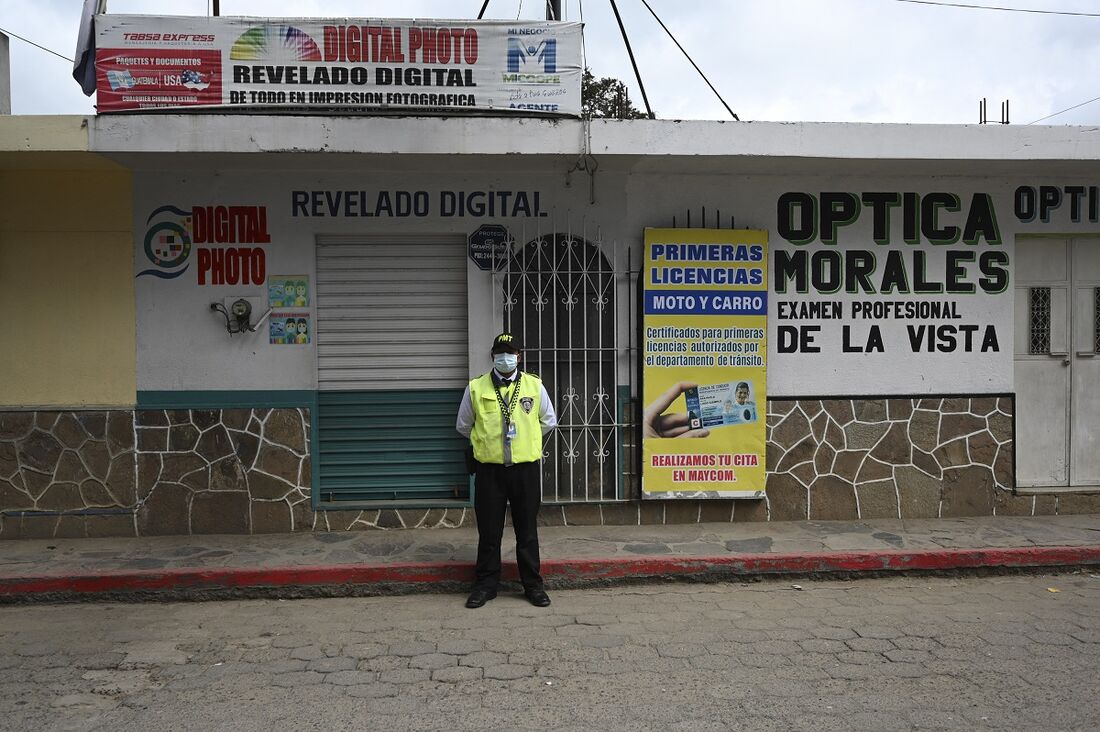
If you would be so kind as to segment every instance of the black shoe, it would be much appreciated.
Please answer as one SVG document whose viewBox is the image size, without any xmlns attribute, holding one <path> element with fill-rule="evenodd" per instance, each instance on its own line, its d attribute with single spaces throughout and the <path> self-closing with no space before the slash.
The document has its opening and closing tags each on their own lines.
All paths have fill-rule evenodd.
<svg viewBox="0 0 1100 732">
<path fill-rule="evenodd" d="M 466 608 L 474 609 L 482 607 L 489 601 L 495 598 L 497 594 L 495 590 L 478 589 L 474 589 L 467 598 L 465 605 Z"/>
<path fill-rule="evenodd" d="M 550 605 L 551 601 L 547 593 L 543 589 L 538 588 L 525 590 L 525 595 L 528 601 L 533 605 L 537 607 L 546 607 Z"/>
</svg>

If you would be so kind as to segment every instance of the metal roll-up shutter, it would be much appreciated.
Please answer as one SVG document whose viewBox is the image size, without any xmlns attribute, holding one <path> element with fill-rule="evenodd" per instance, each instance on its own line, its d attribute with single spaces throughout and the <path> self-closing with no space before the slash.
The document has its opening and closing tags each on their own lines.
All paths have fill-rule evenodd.
<svg viewBox="0 0 1100 732">
<path fill-rule="evenodd" d="M 458 404 L 468 379 L 466 244 L 464 236 L 388 235 L 384 236 L 318 236 L 315 337 L 318 351 L 318 453 L 321 503 L 384 502 L 403 505 L 467 499 L 468 483 L 462 457 L 466 441 L 453 429 Z"/>
<path fill-rule="evenodd" d="M 319 387 L 323 391 L 464 388 L 468 380 L 466 245 L 465 237 L 397 235 L 384 237 L 318 236 L 317 255 L 317 334 Z"/>
</svg>

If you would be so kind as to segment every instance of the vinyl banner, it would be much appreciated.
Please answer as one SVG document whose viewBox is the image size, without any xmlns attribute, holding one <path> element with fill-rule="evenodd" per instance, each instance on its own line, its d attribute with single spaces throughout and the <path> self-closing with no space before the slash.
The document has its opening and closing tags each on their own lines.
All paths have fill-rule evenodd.
<svg viewBox="0 0 1100 732">
<path fill-rule="evenodd" d="M 759 498 L 765 489 L 767 315 L 768 305 L 767 232 L 754 230 L 646 229 L 643 304 L 643 445 L 642 498 Z"/>
<path fill-rule="evenodd" d="M 335 109 L 344 112 L 495 112 L 526 115 L 581 115 L 581 24 L 570 22 L 362 19 L 268 19 L 237 17 L 188 17 L 121 15 L 99 15 L 95 17 L 97 106 L 99 112 L 159 109 L 202 109 L 300 112 Z"/>
</svg>

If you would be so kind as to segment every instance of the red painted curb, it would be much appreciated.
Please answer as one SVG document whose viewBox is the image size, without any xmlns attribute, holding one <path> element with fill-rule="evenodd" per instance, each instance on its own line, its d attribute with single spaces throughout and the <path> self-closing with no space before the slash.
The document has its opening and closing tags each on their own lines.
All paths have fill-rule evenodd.
<svg viewBox="0 0 1100 732">
<path fill-rule="evenodd" d="M 707 557 L 678 557 L 670 556 L 581 560 L 544 561 L 544 574 L 550 577 L 562 576 L 589 579 L 618 579 L 637 576 L 679 576 L 703 573 L 723 573 L 733 575 L 925 570 L 943 570 L 988 567 L 1007 567 L 1011 568 L 1079 565 L 1100 563 L 1100 546 L 1052 547 L 957 549 L 902 551 L 824 552 L 801 554 L 738 554 Z"/>
<path fill-rule="evenodd" d="M 1048 547 L 846 552 L 823 552 L 804 554 L 740 554 L 684 557 L 662 556 L 544 560 L 543 573 L 548 580 L 560 579 L 577 582 L 604 582 L 652 577 L 688 577 L 694 575 L 752 576 L 756 575 L 804 573 L 846 573 L 918 570 L 944 570 L 986 567 L 1014 568 L 1100 564 L 1100 546 Z M 389 585 L 428 585 L 436 583 L 467 583 L 473 581 L 473 567 L 470 563 L 453 561 L 256 568 L 190 568 L 155 570 L 109 571 L 94 574 L 0 577 L 0 598 L 52 594 L 93 595 L 111 593 L 294 587 Z M 517 578 L 514 562 L 505 566 L 505 579 Z"/>
</svg>

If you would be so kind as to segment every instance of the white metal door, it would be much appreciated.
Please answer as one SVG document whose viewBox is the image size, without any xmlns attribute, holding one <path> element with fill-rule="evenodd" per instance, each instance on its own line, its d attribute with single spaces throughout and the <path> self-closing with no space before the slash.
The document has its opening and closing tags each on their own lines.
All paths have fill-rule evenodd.
<svg viewBox="0 0 1100 732">
<path fill-rule="evenodd" d="M 1072 395 L 1070 409 L 1070 485 L 1075 486 L 1100 486 L 1100 359 L 1100 249 L 1100 239 L 1079 239 L 1072 242 L 1072 324 L 1071 365 Z"/>
<path fill-rule="evenodd" d="M 1097 356 L 1097 294 L 1100 283 L 1100 239 L 1017 239 L 1015 271 L 1017 275 L 1015 306 L 1015 354 L 1017 485 L 1022 488 L 1100 486 L 1100 459 L 1096 435 L 1100 419 L 1100 395 L 1096 387 L 1100 373 L 1100 360 Z"/>
</svg>

